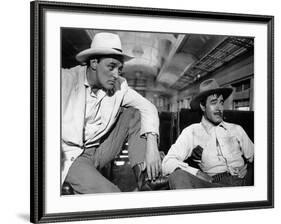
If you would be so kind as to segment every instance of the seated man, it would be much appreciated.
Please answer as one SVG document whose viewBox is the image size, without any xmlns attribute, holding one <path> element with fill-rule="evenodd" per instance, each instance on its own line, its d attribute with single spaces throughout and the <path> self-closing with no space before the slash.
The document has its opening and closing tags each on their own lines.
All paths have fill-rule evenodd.
<svg viewBox="0 0 281 224">
<path fill-rule="evenodd" d="M 184 129 L 176 141 L 171 147 L 168 153 L 164 159 L 162 165 L 163 174 L 169 174 L 169 183 L 171 189 L 206 188 L 204 187 L 244 186 L 249 183 L 248 179 L 251 172 L 247 172 L 248 163 L 252 163 L 254 156 L 254 145 L 241 126 L 223 121 L 223 108 L 224 102 L 232 92 L 232 88 L 220 88 L 215 79 L 210 79 L 200 83 L 200 92 L 191 102 L 191 108 L 195 110 L 201 110 L 202 116 L 201 123 L 193 124 Z M 183 161 L 189 158 L 193 158 L 198 164 L 199 169 L 190 166 Z"/>
<path fill-rule="evenodd" d="M 128 148 L 130 163 L 134 170 L 137 178 L 138 185 L 141 191 L 143 186 L 148 190 L 160 181 L 167 181 L 167 178 L 157 177 L 161 172 L 161 161 L 157 145 L 157 140 L 159 133 L 159 122 L 158 113 L 156 107 L 135 91 L 128 86 L 126 80 L 120 76 L 125 61 L 133 58 L 122 53 L 121 42 L 118 35 L 110 33 L 99 33 L 95 35 L 90 48 L 79 53 L 75 58 L 84 66 L 77 66 L 72 69 L 62 69 L 62 183 L 69 188 L 62 188 L 62 194 L 69 194 L 64 189 L 80 194 L 106 192 L 119 192 L 120 189 L 103 176 L 100 172 L 102 168 L 116 157 L 120 152 L 125 142 L 128 141 L 129 146 Z"/>
</svg>

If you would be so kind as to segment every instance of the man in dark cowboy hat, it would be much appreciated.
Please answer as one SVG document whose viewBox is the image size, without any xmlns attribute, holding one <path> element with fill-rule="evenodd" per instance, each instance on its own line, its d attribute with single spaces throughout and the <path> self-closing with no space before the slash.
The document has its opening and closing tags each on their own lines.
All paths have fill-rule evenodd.
<svg viewBox="0 0 281 224">
<path fill-rule="evenodd" d="M 119 154 L 126 140 L 128 141 L 128 150 L 130 163 L 135 172 L 140 190 L 145 189 L 155 189 L 164 182 L 168 180 L 158 175 L 161 173 L 161 160 L 157 145 L 157 140 L 159 133 L 159 122 L 158 113 L 156 107 L 135 91 L 129 87 L 125 79 L 120 76 L 124 63 L 132 58 L 122 52 L 121 42 L 118 34 L 108 33 L 99 33 L 95 35 L 90 48 L 79 53 L 75 58 L 84 66 L 77 66 L 72 69 L 62 69 L 62 173 L 61 178 L 63 186 L 67 186 L 75 193 L 81 194 L 105 192 L 118 192 L 120 189 L 103 176 L 99 171 Z"/>
<path fill-rule="evenodd" d="M 236 186 L 248 185 L 247 164 L 253 162 L 254 154 L 254 145 L 241 126 L 223 121 L 223 109 L 224 101 L 229 97 L 232 92 L 232 88 L 220 88 L 215 79 L 210 79 L 200 83 L 200 92 L 191 102 L 191 108 L 195 110 L 201 110 L 202 114 L 202 119 L 200 123 L 194 124 L 184 129 L 175 143 L 171 147 L 167 155 L 164 159 L 162 164 L 163 174 L 169 174 L 169 184 L 172 189 L 179 189 L 211 187 Z M 183 161 L 190 157 L 198 163 L 199 169 L 190 166 Z"/>
</svg>

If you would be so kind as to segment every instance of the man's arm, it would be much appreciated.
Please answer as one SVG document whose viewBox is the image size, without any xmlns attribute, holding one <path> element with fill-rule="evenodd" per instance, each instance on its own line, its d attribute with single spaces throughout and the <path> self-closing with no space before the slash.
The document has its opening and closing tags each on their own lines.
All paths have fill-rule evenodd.
<svg viewBox="0 0 281 224">
<path fill-rule="evenodd" d="M 161 160 L 158 148 L 157 141 L 157 136 L 151 134 L 147 134 L 147 141 L 145 159 L 146 167 L 147 169 L 148 179 L 153 180 L 160 174 L 158 173 L 162 173 L 161 166 Z"/>
<path fill-rule="evenodd" d="M 158 111 L 154 105 L 131 88 L 128 88 L 128 90 L 124 96 L 122 106 L 126 106 L 135 108 L 135 109 L 139 110 L 141 117 L 141 126 L 140 135 L 147 139 L 145 159 L 145 166 L 147 170 L 148 178 L 154 180 L 158 175 L 161 171 L 161 160 L 160 155 L 158 149 L 158 144 L 157 142 L 159 134 L 159 122 Z"/>
<path fill-rule="evenodd" d="M 241 149 L 245 158 L 250 162 L 253 162 L 254 156 L 254 145 L 252 141 L 250 139 L 247 134 L 241 126 L 237 126 L 239 127 L 238 130 L 240 138 L 240 143 Z"/>
<path fill-rule="evenodd" d="M 123 99 L 122 106 L 126 106 L 135 108 L 135 109 L 139 110 L 141 117 L 141 126 L 140 135 L 143 136 L 147 133 L 154 133 L 158 135 L 159 137 L 159 118 L 157 108 L 149 101 L 134 90 L 129 87 Z"/>
<path fill-rule="evenodd" d="M 164 175 L 170 174 L 175 170 L 178 168 L 182 169 L 194 175 L 197 175 L 198 169 L 191 167 L 186 163 L 182 161 L 186 160 L 190 155 L 192 150 L 192 137 L 193 139 L 192 130 L 192 126 L 188 126 L 190 127 L 185 128 L 180 135 L 176 141 L 175 144 L 173 144 L 169 150 L 168 154 L 165 157 L 162 163 L 162 168 Z"/>
<path fill-rule="evenodd" d="M 239 136 L 239 142 L 243 155 L 247 162 L 238 172 L 237 175 L 240 178 L 244 178 L 247 173 L 248 165 L 252 166 L 248 163 L 253 163 L 254 157 L 254 145 L 250 138 L 248 136 L 244 129 L 240 126 L 238 124 L 238 132 L 237 136 Z"/>
<path fill-rule="evenodd" d="M 73 84 L 73 74 L 72 74 L 70 69 L 62 69 L 61 72 L 61 93 L 62 99 L 61 97 L 62 107 L 62 112 L 64 112 L 64 110 L 69 101 L 70 95 L 72 94 L 70 94 L 72 90 Z"/>
</svg>

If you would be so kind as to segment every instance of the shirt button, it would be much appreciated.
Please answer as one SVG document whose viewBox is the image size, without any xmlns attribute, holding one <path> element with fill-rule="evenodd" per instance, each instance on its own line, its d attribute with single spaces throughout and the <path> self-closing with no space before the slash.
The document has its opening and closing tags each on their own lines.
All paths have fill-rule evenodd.
<svg viewBox="0 0 281 224">
<path fill-rule="evenodd" d="M 74 161 L 76 159 L 73 157 L 71 157 L 71 161 Z"/>
</svg>

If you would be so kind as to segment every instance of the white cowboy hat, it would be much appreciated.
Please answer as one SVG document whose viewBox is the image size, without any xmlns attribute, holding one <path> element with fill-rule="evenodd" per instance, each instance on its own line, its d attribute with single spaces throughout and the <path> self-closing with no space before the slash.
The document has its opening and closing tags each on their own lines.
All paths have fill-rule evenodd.
<svg viewBox="0 0 281 224">
<path fill-rule="evenodd" d="M 127 55 L 122 52 L 121 40 L 117 34 L 109 33 L 97 33 L 94 37 L 91 44 L 90 48 L 82 51 L 76 55 L 76 58 L 79 62 L 84 63 L 87 61 L 90 56 L 97 55 L 101 56 L 102 55 L 119 55 L 123 57 L 124 62 L 132 59 L 133 57 Z"/>
<path fill-rule="evenodd" d="M 200 102 L 203 98 L 216 93 L 222 95 L 225 101 L 228 97 L 229 97 L 233 90 L 232 88 L 228 87 L 223 88 L 219 87 L 219 86 L 215 79 L 210 79 L 203 81 L 200 85 L 199 90 L 199 94 L 194 97 L 191 102 L 190 105 L 193 110 L 200 110 Z"/>
</svg>

